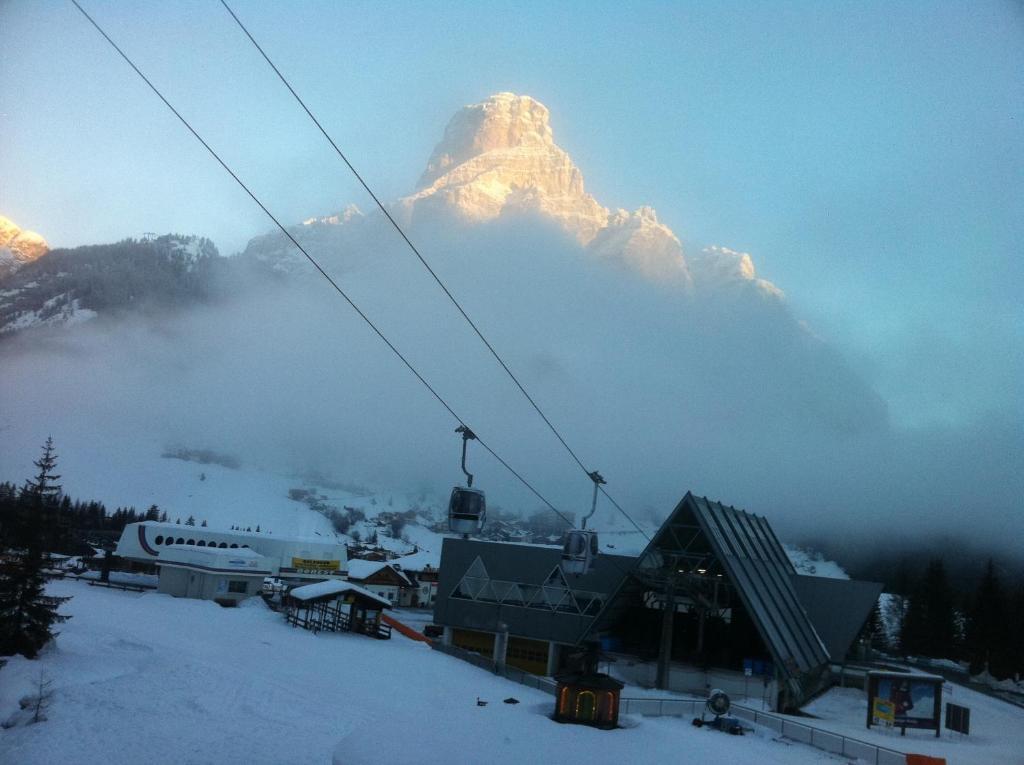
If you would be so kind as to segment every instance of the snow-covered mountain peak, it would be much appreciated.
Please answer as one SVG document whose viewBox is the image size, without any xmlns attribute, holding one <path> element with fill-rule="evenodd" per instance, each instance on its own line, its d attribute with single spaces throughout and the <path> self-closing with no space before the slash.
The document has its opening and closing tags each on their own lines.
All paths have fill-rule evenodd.
<svg viewBox="0 0 1024 765">
<path fill-rule="evenodd" d="M 481 103 L 466 106 L 454 115 L 446 128 L 443 139 L 435 148 L 417 188 L 425 189 L 454 167 L 487 152 L 523 148 L 543 149 L 554 146 L 553 134 L 549 122 L 549 109 L 531 97 L 504 92 L 493 95 Z"/>
<path fill-rule="evenodd" d="M 341 213 L 325 216 L 314 216 L 303 221 L 303 226 L 326 225 L 343 225 L 355 219 L 365 217 L 362 211 L 356 204 L 348 204 Z"/>
<path fill-rule="evenodd" d="M 0 215 L 0 276 L 11 273 L 27 263 L 34 261 L 49 251 L 49 247 L 45 239 L 36 232 L 22 229 L 7 217 Z"/>
<path fill-rule="evenodd" d="M 688 289 L 693 286 L 693 279 L 680 242 L 670 228 L 658 221 L 655 210 L 648 206 L 644 206 L 632 213 L 620 208 L 609 215 L 605 226 L 599 230 L 587 248 L 590 253 L 600 258 L 615 259 L 649 279 L 662 284 L 678 286 Z"/>
<path fill-rule="evenodd" d="M 453 116 L 429 161 L 416 193 L 399 201 L 409 217 L 419 217 L 436 212 L 452 212 L 471 224 L 491 220 L 509 212 L 533 212 L 555 220 L 584 246 L 607 224 L 609 212 L 585 191 L 582 174 L 565 151 L 555 144 L 547 108 L 529 96 L 499 93 L 478 104 L 466 106 Z"/>
<path fill-rule="evenodd" d="M 754 286 L 764 296 L 781 299 L 784 293 L 772 283 L 757 276 L 753 261 L 749 253 L 735 251 L 726 247 L 714 245 L 705 248 L 695 257 L 691 259 L 691 267 L 698 280 L 708 283 L 722 286 L 747 283 Z"/>
<path fill-rule="evenodd" d="M 770 283 L 757 277 L 749 254 L 712 246 L 696 254 L 691 262 L 679 238 L 657 215 L 653 207 L 643 205 L 634 211 L 605 207 L 586 191 L 582 171 L 555 141 L 548 108 L 531 96 L 502 92 L 458 110 L 449 121 L 414 192 L 388 207 L 407 226 L 453 218 L 467 225 L 531 215 L 551 221 L 574 239 L 595 260 L 619 264 L 625 271 L 660 286 L 687 292 L 722 289 L 735 294 L 753 293 L 760 298 L 781 299 L 782 293 Z M 355 232 L 375 215 L 365 215 L 352 204 L 340 214 L 307 219 L 289 231 L 307 246 L 335 250 L 344 239 L 349 253 L 359 249 Z M 251 240 L 245 253 L 280 272 L 305 271 L 306 265 L 288 241 L 276 231 Z"/>
</svg>

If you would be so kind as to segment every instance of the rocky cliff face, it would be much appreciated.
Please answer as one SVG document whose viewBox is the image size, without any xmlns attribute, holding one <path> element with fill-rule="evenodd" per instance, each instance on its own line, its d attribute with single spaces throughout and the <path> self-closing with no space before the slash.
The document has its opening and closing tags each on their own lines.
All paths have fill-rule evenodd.
<svg viewBox="0 0 1024 765">
<path fill-rule="evenodd" d="M 547 107 L 530 97 L 501 92 L 477 104 L 466 106 L 454 115 L 429 160 L 416 192 L 398 201 L 397 208 L 407 222 L 445 211 L 471 223 L 491 220 L 510 213 L 535 213 L 555 221 L 594 257 L 617 262 L 650 281 L 689 290 L 703 282 L 708 286 L 751 286 L 767 298 L 782 295 L 771 283 L 757 278 L 749 255 L 718 247 L 704 249 L 691 264 L 673 230 L 659 221 L 653 207 L 642 207 L 632 212 L 622 209 L 608 210 L 585 190 L 583 175 L 567 153 L 555 143 Z"/>
<path fill-rule="evenodd" d="M 14 272 L 24 265 L 37 259 L 50 250 L 44 238 L 35 232 L 21 229 L 12 220 L 0 215 L 0 277 Z"/>
<path fill-rule="evenodd" d="M 499 93 L 478 104 L 464 107 L 450 120 L 442 139 L 433 152 L 416 192 L 399 201 L 407 216 L 428 214 L 439 207 L 455 212 L 471 222 L 491 220 L 507 212 L 538 212 L 557 221 L 585 246 L 607 222 L 608 211 L 585 191 L 582 174 L 565 151 L 555 144 L 546 107 L 528 96 Z"/>
</svg>

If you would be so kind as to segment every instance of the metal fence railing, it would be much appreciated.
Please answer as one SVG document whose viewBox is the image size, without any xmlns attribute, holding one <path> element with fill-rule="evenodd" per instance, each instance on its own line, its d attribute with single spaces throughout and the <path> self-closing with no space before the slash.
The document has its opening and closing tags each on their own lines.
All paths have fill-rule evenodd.
<svg viewBox="0 0 1024 765">
<path fill-rule="evenodd" d="M 874 765 L 905 765 L 907 757 L 904 753 L 809 725 L 780 715 L 733 704 L 730 712 L 736 717 L 769 729 L 781 736 L 828 752 Z M 620 714 L 631 714 L 643 716 L 672 716 L 692 719 L 700 715 L 707 703 L 701 699 L 655 698 L 640 698 L 622 697 L 620 701 Z M 494 660 L 480 654 L 433 640 L 432 648 L 519 683 L 555 695 L 557 685 L 549 678 L 538 676 L 506 665 L 497 669 Z"/>
<path fill-rule="evenodd" d="M 700 715 L 706 702 L 702 700 L 695 700 L 664 698 L 628 698 L 622 697 L 620 701 L 620 714 L 632 714 L 644 716 L 675 716 L 692 718 Z"/>
<path fill-rule="evenodd" d="M 835 754 L 875 765 L 905 765 L 906 757 L 904 753 L 793 720 L 784 716 L 733 704 L 730 711 L 736 717 L 767 728 L 784 737 Z M 643 716 L 674 716 L 690 718 L 699 716 L 705 707 L 706 701 L 669 698 L 624 698 L 620 699 L 620 714 L 635 714 Z"/>
</svg>

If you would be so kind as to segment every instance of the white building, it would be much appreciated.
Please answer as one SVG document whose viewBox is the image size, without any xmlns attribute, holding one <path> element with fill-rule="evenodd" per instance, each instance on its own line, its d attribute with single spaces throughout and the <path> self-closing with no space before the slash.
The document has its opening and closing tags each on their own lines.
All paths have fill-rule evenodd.
<svg viewBox="0 0 1024 765">
<path fill-rule="evenodd" d="M 241 531 L 216 531 L 209 528 L 151 521 L 126 525 L 118 543 L 116 554 L 127 559 L 160 565 L 170 549 L 176 546 L 193 547 L 197 550 L 252 550 L 266 560 L 259 567 L 290 582 L 322 580 L 326 578 L 345 576 L 348 561 L 345 545 L 325 537 L 292 537 Z"/>
<path fill-rule="evenodd" d="M 415 583 L 415 589 L 404 594 L 404 598 L 400 605 L 406 607 L 433 608 L 437 597 L 440 565 L 440 555 L 426 550 L 421 551 L 392 560 L 391 565 L 399 570 Z"/>
<path fill-rule="evenodd" d="M 356 583 L 378 596 L 385 599 L 393 605 L 402 605 L 404 601 L 408 601 L 408 594 L 414 589 L 412 580 L 390 562 L 353 559 L 348 562 L 348 578 L 350 582 Z"/>
<path fill-rule="evenodd" d="M 260 593 L 263 579 L 270 573 L 270 560 L 249 548 L 223 548 L 207 546 L 201 547 L 184 544 L 175 544 L 163 548 L 156 564 L 159 569 L 158 591 L 178 597 L 212 600 L 226 606 L 235 605 L 243 599 Z"/>
</svg>

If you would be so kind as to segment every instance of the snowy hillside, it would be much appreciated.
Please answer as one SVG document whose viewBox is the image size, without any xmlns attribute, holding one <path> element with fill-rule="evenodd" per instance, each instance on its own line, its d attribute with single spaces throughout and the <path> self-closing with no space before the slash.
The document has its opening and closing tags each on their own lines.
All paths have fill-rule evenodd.
<svg viewBox="0 0 1024 765">
<path fill-rule="evenodd" d="M 819 552 L 783 544 L 786 553 L 798 574 L 839 579 L 850 579 L 849 574 L 835 561 L 828 560 Z"/>
<path fill-rule="evenodd" d="M 108 317 L 160 308 L 191 306 L 209 298 L 213 289 L 211 282 L 215 269 L 223 260 L 210 240 L 194 236 L 165 235 L 148 239 L 48 251 L 44 248 L 31 258 L 19 261 L 16 269 L 0 269 L 0 338 L 38 327 L 71 326 L 92 320 L 101 315 Z M 2 231 L 4 219 L 0 216 L 0 250 L 2 254 Z"/>
</svg>

